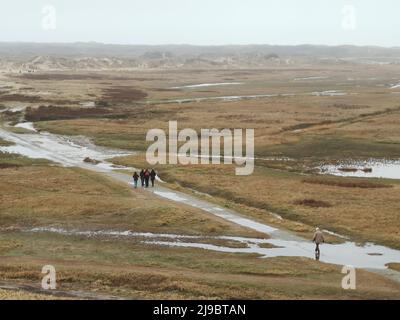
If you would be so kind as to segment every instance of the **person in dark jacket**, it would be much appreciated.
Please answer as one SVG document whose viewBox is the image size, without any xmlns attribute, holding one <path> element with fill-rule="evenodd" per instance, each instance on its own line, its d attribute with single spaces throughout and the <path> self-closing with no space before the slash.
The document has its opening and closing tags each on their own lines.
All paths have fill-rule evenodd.
<svg viewBox="0 0 400 320">
<path fill-rule="evenodd" d="M 141 186 L 144 187 L 145 183 L 144 171 L 143 168 L 140 172 L 140 174 Z"/>
<path fill-rule="evenodd" d="M 136 188 L 138 187 L 138 183 L 139 177 L 138 173 L 135 171 L 133 175 L 134 185 L 135 189 Z"/>
<path fill-rule="evenodd" d="M 150 173 L 150 177 L 152 186 L 153 188 L 155 184 L 155 179 L 157 175 L 154 169 L 152 169 Z"/>
<path fill-rule="evenodd" d="M 145 186 L 147 188 L 149 187 L 150 173 L 150 172 L 147 168 L 144 172 Z"/>
</svg>

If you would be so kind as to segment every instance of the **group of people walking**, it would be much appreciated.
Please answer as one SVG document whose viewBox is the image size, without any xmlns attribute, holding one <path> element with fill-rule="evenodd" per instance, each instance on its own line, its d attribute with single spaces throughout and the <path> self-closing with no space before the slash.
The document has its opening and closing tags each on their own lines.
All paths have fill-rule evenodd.
<svg viewBox="0 0 400 320">
<path fill-rule="evenodd" d="M 139 179 L 140 179 L 140 183 L 142 187 L 148 188 L 151 181 L 151 186 L 154 187 L 157 174 L 153 168 L 151 171 L 148 169 L 142 169 L 139 174 L 136 172 L 134 172 L 133 177 L 134 183 L 134 187 L 137 188 L 138 186 Z"/>
</svg>

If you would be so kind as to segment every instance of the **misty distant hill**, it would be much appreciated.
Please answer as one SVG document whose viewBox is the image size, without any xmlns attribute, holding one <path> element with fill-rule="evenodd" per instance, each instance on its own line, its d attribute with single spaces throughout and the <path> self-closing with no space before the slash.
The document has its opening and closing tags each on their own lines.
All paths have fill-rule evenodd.
<svg viewBox="0 0 400 320">
<path fill-rule="evenodd" d="M 168 57 L 186 55 L 211 55 L 209 56 L 248 54 L 255 53 L 268 55 L 272 54 L 286 57 L 295 56 L 334 57 L 340 58 L 357 57 L 400 57 L 400 47 L 390 48 L 367 46 L 353 46 L 349 45 L 339 46 L 306 45 L 290 46 L 258 45 L 237 45 L 215 46 L 172 45 L 123 45 L 92 43 L 67 43 L 63 44 L 41 43 L 12 43 L 0 42 L 0 56 L 12 56 L 16 57 L 21 56 L 42 56 L 46 55 L 55 56 L 107 56 L 127 58 L 135 58 L 145 55 L 152 55 L 157 56 L 164 54 Z"/>
<path fill-rule="evenodd" d="M 188 45 L 122 45 L 91 43 L 54 44 L 50 43 L 0 43 L 0 69 L 6 72 L 28 72 L 60 70 L 106 70 L 110 69 L 195 68 L 255 68 L 298 65 L 302 63 L 364 63 L 383 64 L 400 63 L 400 48 L 367 47 L 351 46 L 329 46 L 307 45 L 289 46 L 255 45 L 198 46 Z"/>
</svg>

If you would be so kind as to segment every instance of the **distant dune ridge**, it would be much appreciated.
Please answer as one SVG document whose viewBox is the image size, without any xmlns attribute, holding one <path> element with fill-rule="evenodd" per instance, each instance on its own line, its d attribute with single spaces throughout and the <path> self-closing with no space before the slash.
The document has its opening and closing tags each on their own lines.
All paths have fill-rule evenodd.
<svg viewBox="0 0 400 320">
<path fill-rule="evenodd" d="M 327 63 L 342 63 L 356 62 L 378 64 L 400 63 L 400 47 L 388 48 L 381 47 L 337 46 L 302 45 L 294 46 L 247 45 L 205 46 L 181 45 L 123 45 L 92 43 L 53 43 L 0 43 L 0 69 L 15 72 L 27 72 L 59 70 L 134 69 L 173 68 L 257 68 L 261 67 L 293 65 L 300 62 Z"/>
</svg>

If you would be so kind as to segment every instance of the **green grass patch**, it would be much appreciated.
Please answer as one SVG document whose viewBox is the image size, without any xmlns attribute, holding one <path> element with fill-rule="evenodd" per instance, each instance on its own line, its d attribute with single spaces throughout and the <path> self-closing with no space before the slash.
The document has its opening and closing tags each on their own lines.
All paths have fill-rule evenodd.
<svg viewBox="0 0 400 320">
<path fill-rule="evenodd" d="M 6 130 L 13 133 L 18 134 L 31 134 L 34 132 L 32 131 L 24 128 L 9 126 L 5 128 L 7 129 Z"/>
<path fill-rule="evenodd" d="M 368 180 L 364 178 L 358 179 L 349 179 L 341 177 L 342 178 L 320 177 L 315 177 L 311 178 L 303 179 L 303 183 L 312 184 L 331 186 L 337 187 L 348 188 L 376 189 L 383 188 L 392 188 L 393 185 L 380 182 L 375 182 Z"/>
<path fill-rule="evenodd" d="M 162 176 L 165 181 L 171 183 L 178 183 L 181 187 L 192 189 L 212 196 L 221 198 L 226 199 L 234 203 L 243 205 L 275 213 L 286 217 L 292 214 L 291 210 L 285 208 L 277 207 L 271 204 L 264 201 L 260 201 L 236 194 L 228 190 L 221 188 L 210 186 L 205 187 L 196 183 L 191 183 L 187 181 L 182 180 L 175 177 L 172 178 L 167 172 L 164 172 Z"/>
<path fill-rule="evenodd" d="M 2 139 L 0 137 L 0 147 L 9 146 L 13 145 L 13 143 Z"/>
<path fill-rule="evenodd" d="M 149 143 L 145 141 L 145 135 L 139 134 L 97 134 L 92 136 L 93 142 L 97 145 L 110 148 L 119 149 L 133 150 L 138 151 L 143 151 L 147 150 Z"/>
<path fill-rule="evenodd" d="M 109 148 L 140 151 L 145 151 L 152 142 L 146 142 L 146 134 L 128 133 L 112 133 L 96 132 L 92 130 L 87 130 L 73 126 L 75 125 L 69 125 L 68 121 L 63 121 L 61 126 L 58 122 L 52 121 L 44 121 L 40 122 L 36 122 L 35 126 L 38 130 L 47 131 L 55 134 L 71 136 L 78 135 L 83 135 L 91 138 L 96 145 Z"/>
<path fill-rule="evenodd" d="M 9 123 L 12 125 L 19 123 L 23 114 L 21 111 L 12 111 L 6 110 L 0 114 L 0 122 Z"/>
<path fill-rule="evenodd" d="M 0 169 L 16 167 L 29 166 L 42 166 L 51 164 L 51 162 L 45 159 L 33 159 L 29 158 L 19 155 L 10 153 L 0 152 Z"/>
<path fill-rule="evenodd" d="M 298 142 L 267 147 L 262 150 L 257 150 L 257 155 L 282 156 L 297 159 L 305 159 L 309 158 L 317 160 L 327 159 L 332 160 L 358 159 L 371 158 L 396 158 L 400 157 L 400 144 L 376 141 L 372 141 L 364 139 L 358 139 L 334 136 L 304 136 Z"/>
</svg>

